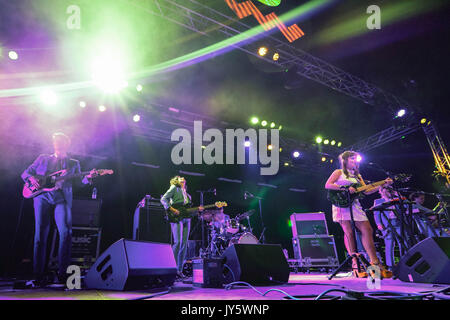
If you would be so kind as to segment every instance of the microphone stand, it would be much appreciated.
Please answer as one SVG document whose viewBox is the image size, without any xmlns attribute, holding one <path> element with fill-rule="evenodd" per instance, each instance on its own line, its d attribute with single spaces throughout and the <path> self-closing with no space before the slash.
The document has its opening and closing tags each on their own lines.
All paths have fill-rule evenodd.
<svg viewBox="0 0 450 320">
<path fill-rule="evenodd" d="M 206 246 L 205 245 L 205 225 L 203 217 L 201 219 L 201 232 L 202 236 L 201 245 L 200 256 L 203 256 L 203 253 L 208 254 L 206 249 L 210 247 L 209 242 L 209 235 L 208 238 L 208 242 Z M 195 191 L 200 193 L 200 206 L 204 207 L 204 193 L 210 193 L 208 192 L 215 193 L 215 188 L 214 190 L 208 189 L 210 190 L 197 190 Z"/>
<path fill-rule="evenodd" d="M 245 191 L 245 195 L 246 193 L 248 198 L 254 198 L 258 199 L 259 205 L 259 212 L 261 221 L 262 231 L 260 236 L 260 240 L 263 245 L 265 242 L 265 237 L 264 233 L 266 229 L 266 228 L 264 225 L 264 223 L 262 213 L 262 206 L 261 202 L 263 199 L 262 197 L 256 196 L 252 194 L 249 192 Z"/>
</svg>

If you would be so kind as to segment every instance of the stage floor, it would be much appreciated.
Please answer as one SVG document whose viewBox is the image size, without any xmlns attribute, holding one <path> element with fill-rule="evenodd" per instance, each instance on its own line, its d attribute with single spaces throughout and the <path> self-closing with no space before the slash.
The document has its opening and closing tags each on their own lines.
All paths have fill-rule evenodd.
<svg viewBox="0 0 450 320">
<path fill-rule="evenodd" d="M 348 273 L 341 273 L 330 281 L 327 274 L 321 274 L 291 273 L 288 284 L 273 286 L 255 287 L 255 289 L 263 293 L 270 289 L 277 289 L 286 292 L 272 291 L 263 296 L 250 287 L 236 286 L 229 290 L 223 289 L 193 287 L 190 283 L 175 282 L 169 293 L 152 297 L 151 300 L 282 300 L 289 299 L 285 293 L 300 299 L 310 300 L 325 291 L 331 289 L 351 290 L 363 292 L 385 291 L 403 293 L 415 294 L 438 290 L 449 286 L 443 285 L 408 283 L 399 280 L 387 279 L 381 281 L 379 289 L 368 289 L 367 280 L 354 278 Z M 12 289 L 12 283 L 0 282 L 0 300 L 118 300 L 137 299 L 148 296 L 152 292 L 136 291 L 130 292 L 95 290 L 66 290 L 53 288 L 39 289 Z M 332 292 L 328 295 L 341 296 L 345 294 L 341 292 Z"/>
</svg>

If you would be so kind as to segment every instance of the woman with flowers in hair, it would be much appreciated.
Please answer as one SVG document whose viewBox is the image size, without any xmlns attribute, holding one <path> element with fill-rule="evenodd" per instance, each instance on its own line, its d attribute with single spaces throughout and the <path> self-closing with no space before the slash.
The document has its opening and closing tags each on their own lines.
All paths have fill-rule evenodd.
<svg viewBox="0 0 450 320">
<path fill-rule="evenodd" d="M 353 151 L 346 151 L 339 155 L 339 159 L 341 168 L 334 171 L 330 176 L 325 184 L 325 188 L 329 190 L 347 190 L 351 194 L 355 194 L 356 189 L 350 186 L 356 183 L 366 185 L 359 171 L 359 163 L 358 158 L 359 154 Z M 386 270 L 382 265 L 377 256 L 373 238 L 373 230 L 369 221 L 357 198 L 350 204 L 352 209 L 354 224 L 360 230 L 362 237 L 362 243 L 370 259 L 371 264 L 379 267 L 384 278 L 392 277 L 392 273 Z M 346 207 L 339 207 L 333 204 L 332 209 L 332 215 L 333 221 L 340 224 L 344 232 L 344 242 L 349 255 L 355 255 L 357 251 L 355 243 L 350 212 L 350 206 Z M 360 272 L 357 267 L 357 259 L 353 258 L 353 274 L 358 277 L 364 277 L 368 275 L 364 272 Z M 363 193 L 370 194 L 377 192 L 380 187 L 376 187 L 368 189 Z M 389 185 L 394 182 L 389 178 L 385 180 L 385 185 Z"/>
</svg>

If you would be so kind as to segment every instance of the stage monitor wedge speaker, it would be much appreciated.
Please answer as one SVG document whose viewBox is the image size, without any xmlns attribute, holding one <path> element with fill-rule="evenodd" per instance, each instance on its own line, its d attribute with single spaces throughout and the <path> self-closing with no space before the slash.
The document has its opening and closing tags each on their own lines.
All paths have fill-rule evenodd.
<svg viewBox="0 0 450 320">
<path fill-rule="evenodd" d="M 109 247 L 106 251 L 102 253 L 86 275 L 85 280 L 86 287 L 92 289 L 121 290 L 136 290 L 156 288 L 172 286 L 176 277 L 177 272 L 177 268 L 171 245 L 163 243 L 156 243 L 121 239 Z"/>
<path fill-rule="evenodd" d="M 394 269 L 394 276 L 405 282 L 430 283 L 439 284 L 450 284 L 450 238 L 446 237 L 435 237 L 431 238 L 427 238 L 418 243 L 406 252 Z"/>
<path fill-rule="evenodd" d="M 289 279 L 289 266 L 281 246 L 277 244 L 234 244 L 226 249 L 222 256 L 224 259 L 224 273 L 226 276 L 226 282 L 237 281 L 242 281 L 247 282 L 253 285 L 262 285 L 278 283 L 287 283 Z"/>
</svg>

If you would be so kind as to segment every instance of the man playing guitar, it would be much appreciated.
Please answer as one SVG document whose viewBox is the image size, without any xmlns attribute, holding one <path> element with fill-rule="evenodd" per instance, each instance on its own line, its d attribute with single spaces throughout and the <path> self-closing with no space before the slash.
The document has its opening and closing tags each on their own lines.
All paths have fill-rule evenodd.
<svg viewBox="0 0 450 320">
<path fill-rule="evenodd" d="M 71 211 L 72 203 L 72 182 L 66 179 L 62 184 L 62 188 L 52 191 L 44 192 L 33 198 L 35 215 L 34 255 L 33 262 L 33 272 L 38 286 L 45 286 L 44 271 L 48 236 L 51 222 L 50 210 L 54 205 L 54 217 L 59 235 L 58 264 L 58 278 L 60 282 L 65 283 L 67 266 L 69 266 L 71 257 L 72 217 Z M 63 133 L 58 132 L 53 134 L 53 141 L 54 153 L 51 155 L 42 154 L 23 172 L 21 176 L 24 181 L 36 189 L 40 188 L 40 183 L 37 175 L 44 176 L 54 171 L 64 170 L 65 174 L 76 174 L 81 172 L 79 161 L 74 159 L 70 159 L 67 154 L 70 144 L 70 138 Z M 97 173 L 93 170 L 82 179 L 83 184 L 88 184 Z"/>
</svg>

